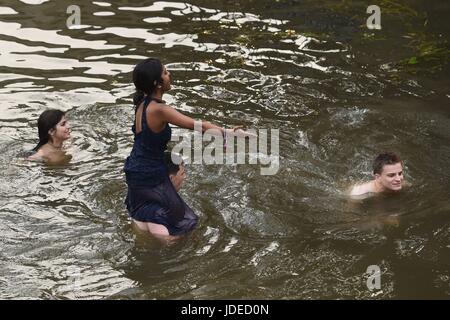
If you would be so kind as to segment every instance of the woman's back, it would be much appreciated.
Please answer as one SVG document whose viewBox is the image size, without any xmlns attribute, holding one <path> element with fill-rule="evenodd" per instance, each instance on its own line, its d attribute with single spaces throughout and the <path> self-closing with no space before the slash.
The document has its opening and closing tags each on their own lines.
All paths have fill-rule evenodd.
<svg viewBox="0 0 450 320">
<path fill-rule="evenodd" d="M 158 99 L 147 96 L 144 101 L 142 109 L 141 116 L 137 117 L 138 109 L 137 107 L 136 118 L 141 118 L 140 125 L 140 132 L 136 131 L 136 121 L 132 128 L 134 135 L 134 144 L 130 156 L 126 159 L 124 170 L 126 174 L 127 184 L 132 187 L 150 187 L 158 185 L 162 182 L 164 177 L 168 175 L 166 165 L 164 159 L 164 152 L 167 148 L 167 144 L 171 138 L 171 128 L 167 123 L 162 130 L 156 133 L 151 130 L 148 125 L 146 116 L 148 108 L 152 101 L 163 103 L 163 101 Z"/>
</svg>

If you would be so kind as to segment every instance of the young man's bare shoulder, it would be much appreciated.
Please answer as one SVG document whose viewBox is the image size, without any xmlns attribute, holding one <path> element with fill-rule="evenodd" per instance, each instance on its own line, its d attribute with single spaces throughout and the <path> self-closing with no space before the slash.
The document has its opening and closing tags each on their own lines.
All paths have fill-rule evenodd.
<svg viewBox="0 0 450 320">
<path fill-rule="evenodd" d="M 365 194 L 375 192 L 373 191 L 372 182 L 368 182 L 366 183 L 357 185 L 353 186 L 353 187 L 350 192 L 350 196 L 360 196 Z"/>
</svg>

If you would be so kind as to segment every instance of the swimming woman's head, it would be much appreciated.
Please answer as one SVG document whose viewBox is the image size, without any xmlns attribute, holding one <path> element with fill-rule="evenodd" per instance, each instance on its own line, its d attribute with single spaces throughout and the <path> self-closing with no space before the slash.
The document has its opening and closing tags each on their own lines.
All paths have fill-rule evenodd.
<svg viewBox="0 0 450 320">
<path fill-rule="evenodd" d="M 55 140 L 62 142 L 70 137 L 70 127 L 65 117 L 65 112 L 55 109 L 51 109 L 43 112 L 40 116 L 38 120 L 38 129 L 39 141 L 37 145 L 33 150 L 36 151 L 44 145 L 50 142 L 55 142 Z"/>
<path fill-rule="evenodd" d="M 166 69 L 159 59 L 155 58 L 147 58 L 136 65 L 133 71 L 133 82 L 136 88 L 136 92 L 133 100 L 135 105 L 138 105 L 142 100 L 145 95 L 153 95 L 155 91 L 159 91 L 164 92 L 170 90 L 170 73 Z"/>
</svg>

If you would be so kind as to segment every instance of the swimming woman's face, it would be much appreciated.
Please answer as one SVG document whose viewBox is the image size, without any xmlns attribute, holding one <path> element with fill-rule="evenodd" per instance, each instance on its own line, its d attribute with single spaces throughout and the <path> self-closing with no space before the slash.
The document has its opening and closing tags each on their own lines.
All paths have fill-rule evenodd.
<svg viewBox="0 0 450 320">
<path fill-rule="evenodd" d="M 161 86 L 163 91 L 169 91 L 171 88 L 171 78 L 170 73 L 167 69 L 166 66 L 163 65 L 163 70 L 161 76 L 162 82 Z"/>
<path fill-rule="evenodd" d="M 65 116 L 63 116 L 56 126 L 55 129 L 51 130 L 50 135 L 53 139 L 61 140 L 62 141 L 66 140 L 70 138 L 70 125 Z"/>
</svg>

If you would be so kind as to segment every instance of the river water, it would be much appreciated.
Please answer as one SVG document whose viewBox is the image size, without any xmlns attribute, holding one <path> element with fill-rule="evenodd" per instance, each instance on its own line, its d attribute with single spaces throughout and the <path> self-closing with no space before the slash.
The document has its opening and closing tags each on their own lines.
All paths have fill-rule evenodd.
<svg viewBox="0 0 450 320">
<path fill-rule="evenodd" d="M 0 11 L 0 297 L 4 299 L 376 299 L 448 298 L 450 293 L 450 89 L 448 40 L 450 3 L 443 1 L 381 1 L 381 31 L 366 28 L 367 4 L 363 1 L 241 1 L 139 2 L 125 1 L 80 3 L 80 26 L 67 28 L 67 9 L 74 1 L 24 0 L 1 0 Z M 252 129 L 279 129 L 279 171 L 274 175 L 261 175 L 261 165 L 187 165 L 187 180 L 180 194 L 201 218 L 197 230 L 173 244 L 167 246 L 133 229 L 123 204 L 126 188 L 122 167 L 132 147 L 131 125 L 133 118 L 131 70 L 136 63 L 147 56 L 160 57 L 173 75 L 173 88 L 163 99 L 189 116 L 229 126 L 243 124 Z M 50 166 L 24 161 L 23 154 L 37 143 L 36 117 L 48 107 L 65 110 L 74 131 L 67 147 L 73 159 L 65 166 Z M 398 152 L 404 160 L 405 176 L 413 185 L 400 195 L 352 202 L 345 197 L 345 190 L 353 183 L 371 178 L 370 165 L 377 153 L 387 150 Z M 373 264 L 381 269 L 381 289 L 368 290 L 366 269 Z"/>
</svg>

